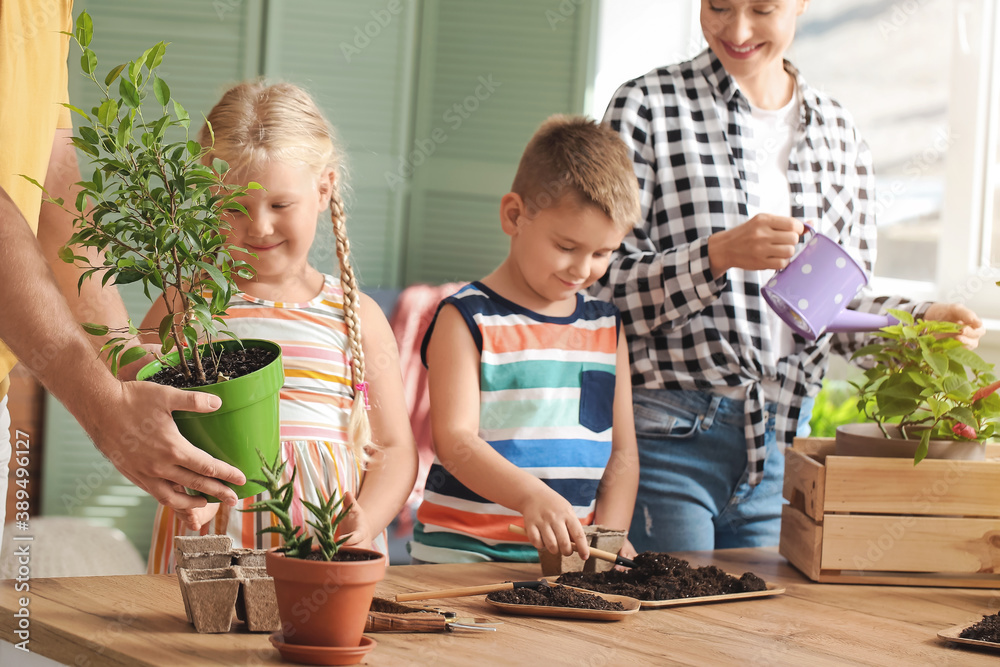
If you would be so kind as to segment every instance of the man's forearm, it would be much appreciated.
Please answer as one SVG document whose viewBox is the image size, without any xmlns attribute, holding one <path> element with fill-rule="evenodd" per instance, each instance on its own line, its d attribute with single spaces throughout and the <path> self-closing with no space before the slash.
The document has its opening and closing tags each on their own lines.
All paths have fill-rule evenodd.
<svg viewBox="0 0 1000 667">
<path fill-rule="evenodd" d="M 34 236 L 20 212 L 4 191 L 0 188 L 0 337 L 48 390 L 74 414 L 87 429 L 95 417 L 83 409 L 83 402 L 99 401 L 118 384 L 99 360 L 86 335 L 76 321 L 59 289 Z"/>
</svg>

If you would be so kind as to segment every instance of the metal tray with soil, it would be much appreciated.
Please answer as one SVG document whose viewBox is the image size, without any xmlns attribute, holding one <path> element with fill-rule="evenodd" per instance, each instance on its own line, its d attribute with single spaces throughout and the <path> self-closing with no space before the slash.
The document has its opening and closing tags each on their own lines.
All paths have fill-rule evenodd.
<svg viewBox="0 0 1000 667">
<path fill-rule="evenodd" d="M 552 579 L 558 583 L 598 592 L 625 596 L 638 599 L 643 608 L 653 608 L 735 600 L 771 596 L 783 593 L 786 588 L 768 584 L 751 572 L 745 573 L 740 577 L 729 574 L 714 566 L 691 567 L 688 562 L 662 553 L 644 552 L 634 558 L 637 567 L 626 570 L 612 570 L 600 573 L 567 573 Z"/>
<path fill-rule="evenodd" d="M 988 648 L 995 650 L 1000 650 L 1000 611 L 996 614 L 983 616 L 982 620 L 970 625 L 966 624 L 960 625 L 938 632 L 938 637 L 952 642 Z"/>
<path fill-rule="evenodd" d="M 620 620 L 640 609 L 640 601 L 626 596 L 589 591 L 567 586 L 541 586 L 537 588 L 520 588 L 491 592 L 486 597 L 486 602 L 496 608 L 507 613 L 523 615 L 611 621 Z"/>
</svg>

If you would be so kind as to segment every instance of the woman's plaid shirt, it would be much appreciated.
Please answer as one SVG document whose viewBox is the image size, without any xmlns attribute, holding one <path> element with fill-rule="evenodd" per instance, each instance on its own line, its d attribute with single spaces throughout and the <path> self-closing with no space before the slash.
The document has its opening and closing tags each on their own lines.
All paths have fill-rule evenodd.
<svg viewBox="0 0 1000 667">
<path fill-rule="evenodd" d="M 733 393 L 733 387 L 745 388 L 749 482 L 755 486 L 762 477 L 764 457 L 763 379 L 781 381 L 775 426 L 779 443 L 792 444 L 803 397 L 817 393 L 831 353 L 849 353 L 865 344 L 867 334 L 828 334 L 813 342 L 796 336 L 793 354 L 769 364 L 771 343 L 758 271 L 731 269 L 717 280 L 711 274 L 707 242 L 711 234 L 738 226 L 748 219 L 748 205 L 759 204 L 758 161 L 744 151 L 743 138 L 749 136 L 749 102 L 709 49 L 692 60 L 654 71 L 621 86 L 608 107 L 604 121 L 617 131 L 631 150 L 641 193 L 642 221 L 625 239 L 607 273 L 591 290 L 619 307 L 628 334 L 634 387 Z M 784 66 L 796 79 L 802 103 L 796 139 L 789 157 L 788 176 L 793 217 L 817 222 L 818 229 L 844 246 L 871 272 L 875 259 L 875 211 L 874 180 L 870 151 L 857 132 L 849 113 L 831 98 L 809 87 L 789 62 Z M 873 297 L 865 290 L 848 307 L 861 311 L 882 312 L 891 307 L 923 312 L 928 304 L 915 304 L 899 298 Z"/>
</svg>

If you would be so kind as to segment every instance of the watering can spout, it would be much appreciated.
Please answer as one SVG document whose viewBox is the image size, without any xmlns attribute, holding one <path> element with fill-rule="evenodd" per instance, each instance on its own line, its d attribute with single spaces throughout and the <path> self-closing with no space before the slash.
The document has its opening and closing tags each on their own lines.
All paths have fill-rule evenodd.
<svg viewBox="0 0 1000 667">
<path fill-rule="evenodd" d="M 838 315 L 834 319 L 830 324 L 825 327 L 825 332 L 839 333 L 844 332 L 854 332 L 875 331 L 887 326 L 898 324 L 898 320 L 890 315 L 881 315 L 850 310 L 845 310 Z"/>
</svg>

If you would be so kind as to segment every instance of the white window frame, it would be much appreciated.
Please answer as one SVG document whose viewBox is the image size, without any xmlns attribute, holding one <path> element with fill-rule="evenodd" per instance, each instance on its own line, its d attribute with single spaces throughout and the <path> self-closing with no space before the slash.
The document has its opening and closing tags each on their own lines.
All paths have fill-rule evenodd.
<svg viewBox="0 0 1000 667">
<path fill-rule="evenodd" d="M 1000 24 L 1000 12 L 994 0 L 958 0 L 955 4 L 955 19 L 953 23 L 951 76 L 949 98 L 949 125 L 952 143 L 946 157 L 945 198 L 942 213 L 942 232 L 938 246 L 937 296 L 941 301 L 964 303 L 986 319 L 989 329 L 1000 329 L 1000 288 L 994 284 L 1000 277 L 1000 272 L 989 265 L 993 220 L 998 213 L 994 204 L 1000 184 L 1000 49 L 996 42 Z"/>
</svg>

